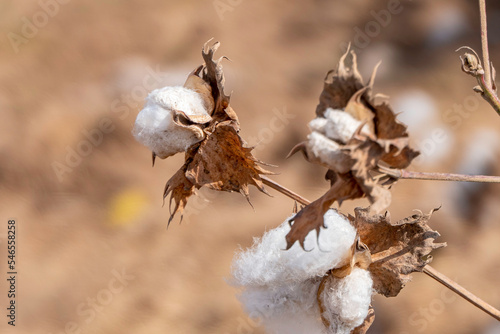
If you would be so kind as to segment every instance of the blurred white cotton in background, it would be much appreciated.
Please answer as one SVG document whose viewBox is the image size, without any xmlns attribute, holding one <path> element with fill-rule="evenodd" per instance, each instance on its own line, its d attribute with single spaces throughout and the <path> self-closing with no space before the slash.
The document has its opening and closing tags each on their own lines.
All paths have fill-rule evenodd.
<svg viewBox="0 0 500 334">
<path fill-rule="evenodd" d="M 425 92 L 420 90 L 413 89 L 400 94 L 393 99 L 394 110 L 398 115 L 397 120 L 407 125 L 412 142 L 421 153 L 421 155 L 415 159 L 414 164 L 416 166 L 425 164 L 428 169 L 438 164 L 448 157 L 452 150 L 455 139 L 453 132 L 449 130 L 449 126 L 442 124 L 439 118 L 437 107 L 433 98 Z"/>
</svg>

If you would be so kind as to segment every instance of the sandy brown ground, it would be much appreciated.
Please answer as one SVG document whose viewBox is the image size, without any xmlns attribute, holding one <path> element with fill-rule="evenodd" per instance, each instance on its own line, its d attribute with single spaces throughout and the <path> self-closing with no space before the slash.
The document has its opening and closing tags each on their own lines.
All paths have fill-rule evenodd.
<svg viewBox="0 0 500 334">
<path fill-rule="evenodd" d="M 164 184 L 182 163 L 181 155 L 159 162 L 151 169 L 150 152 L 131 137 L 132 124 L 143 103 L 145 88 L 182 83 L 188 73 L 201 62 L 200 48 L 211 36 L 222 42 L 219 53 L 232 59 L 225 63 L 227 90 L 233 91 L 232 105 L 239 115 L 245 138 L 258 137 L 279 109 L 295 116 L 283 128 L 261 142 L 256 157 L 279 166 L 275 179 L 312 200 L 328 189 L 322 177 L 324 170 L 297 157 L 284 161 L 287 151 L 308 134 L 307 123 L 313 117 L 325 72 L 336 65 L 343 44 L 355 37 L 355 28 L 365 29 L 366 23 L 374 20 L 371 10 L 387 9 L 388 1 L 313 1 L 296 5 L 288 1 L 261 2 L 253 1 L 72 1 L 50 8 L 53 15 L 36 31 L 25 31 L 29 35 L 16 50 L 9 41 L 8 33 L 23 34 L 24 20 L 43 22 L 43 9 L 37 1 L 5 2 L 0 3 L 0 150 L 1 274 L 0 293 L 2 304 L 0 333 L 265 333 L 247 318 L 237 299 L 237 290 L 227 284 L 232 257 L 239 248 L 251 246 L 252 238 L 281 223 L 291 212 L 293 202 L 273 192 L 273 199 L 254 191 L 252 197 L 254 211 L 239 194 L 214 194 L 206 190 L 190 202 L 181 226 L 175 220 L 167 232 L 168 208 L 162 206 L 161 196 Z M 449 114 L 454 103 L 462 104 L 472 94 L 473 79 L 461 74 L 455 49 L 466 43 L 478 48 L 477 9 L 465 1 L 403 2 L 403 9 L 363 47 L 357 47 L 361 71 L 366 79 L 377 62 L 383 60 L 375 89 L 395 99 L 422 91 L 434 100 L 436 112 L 422 129 L 444 128 L 450 136 L 434 146 L 445 150 L 413 168 L 419 170 L 458 172 L 469 141 L 487 131 L 500 132 L 500 118 L 482 100 L 470 114 Z M 433 266 L 500 308 L 499 187 L 482 187 L 466 201 L 472 205 L 466 213 L 458 213 L 454 196 L 465 190 L 446 183 L 419 181 L 401 181 L 394 187 L 391 213 L 394 220 L 411 214 L 413 209 L 429 210 L 442 205 L 430 223 L 450 246 L 435 252 Z M 375 297 L 376 318 L 371 333 L 499 333 L 494 320 L 419 273 L 397 298 Z M 18 220 L 18 315 L 16 328 L 6 326 L 6 220 L 12 217 Z M 455 39 L 430 43 L 429 37 L 444 11 L 460 13 L 465 26 Z M 64 164 L 71 150 L 83 150 L 86 156 L 72 159 L 73 166 L 58 176 L 53 162 Z M 492 59 L 498 64 L 498 24 L 491 23 Z M 478 143 L 499 162 L 495 140 Z M 89 146 L 86 134 L 109 130 Z M 358 201 L 341 207 L 346 214 L 367 201 Z M 428 138 L 415 129 L 415 144 Z M 215 4 L 229 6 L 219 17 Z M 492 164 L 489 172 L 499 174 L 498 164 Z M 161 70 L 161 76 L 151 76 L 149 69 Z M 412 104 L 414 113 L 420 113 L 418 101 Z"/>
</svg>

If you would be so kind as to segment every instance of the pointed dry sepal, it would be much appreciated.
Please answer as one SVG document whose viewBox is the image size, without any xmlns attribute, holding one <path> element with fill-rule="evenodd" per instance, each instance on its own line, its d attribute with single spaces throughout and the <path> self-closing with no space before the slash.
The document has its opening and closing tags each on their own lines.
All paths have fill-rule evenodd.
<svg viewBox="0 0 500 334">
<path fill-rule="evenodd" d="M 170 215 L 168 225 L 170 224 L 174 217 L 177 212 L 182 213 L 187 203 L 188 198 L 195 193 L 195 188 L 194 184 L 187 179 L 185 175 L 186 166 L 184 166 L 174 174 L 165 185 L 163 196 L 163 201 L 170 193 L 169 206 Z M 173 200 L 175 203 L 174 209 L 172 211 L 172 204 Z M 181 220 L 182 222 L 182 215 Z"/>
</svg>

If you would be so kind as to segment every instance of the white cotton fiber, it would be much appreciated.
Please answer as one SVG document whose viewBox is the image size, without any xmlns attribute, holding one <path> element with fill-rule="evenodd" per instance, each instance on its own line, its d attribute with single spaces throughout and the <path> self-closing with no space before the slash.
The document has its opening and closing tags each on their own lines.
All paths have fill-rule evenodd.
<svg viewBox="0 0 500 334">
<path fill-rule="evenodd" d="M 210 117 L 204 107 L 203 101 L 200 95 L 195 91 L 179 86 L 166 87 L 152 91 L 147 97 L 145 106 L 137 116 L 133 132 L 136 140 L 148 147 L 160 158 L 165 158 L 174 154 L 185 151 L 191 146 L 204 138 L 204 132 L 196 125 L 184 126 L 176 124 L 173 120 L 173 110 L 180 111 L 196 120 L 209 121 Z"/>
<path fill-rule="evenodd" d="M 297 243 L 287 251 L 285 237 L 290 230 L 288 219 L 278 227 L 265 233 L 261 239 L 256 239 L 252 247 L 235 255 L 232 271 L 234 284 L 243 288 L 239 298 L 248 313 L 261 318 L 269 334 L 332 334 L 337 332 L 332 329 L 347 329 L 366 317 L 371 298 L 372 281 L 367 271 L 355 269 L 350 275 L 343 279 L 336 279 L 322 292 L 329 311 L 335 313 L 329 317 L 335 322 L 329 330 L 322 323 L 317 300 L 317 294 L 320 282 L 329 270 L 344 265 L 349 257 L 350 249 L 355 240 L 356 232 L 346 217 L 331 209 L 324 214 L 326 229 L 322 228 L 318 242 L 313 231 L 305 239 L 305 250 Z"/>
<path fill-rule="evenodd" d="M 322 228 L 318 240 L 315 232 L 309 233 L 305 240 L 305 250 L 297 243 L 287 251 L 285 236 L 290 230 L 288 219 L 278 227 L 265 233 L 261 239 L 256 239 L 252 248 L 237 254 L 233 263 L 233 274 L 236 285 L 247 286 L 257 286 L 279 284 L 286 284 L 292 282 L 300 282 L 312 278 L 322 276 L 329 270 L 343 264 L 355 239 L 356 231 L 347 218 L 331 208 L 325 213 L 324 218 L 326 228 Z"/>
<path fill-rule="evenodd" d="M 310 313 L 315 316 L 319 315 L 317 301 L 316 297 L 320 280 L 318 279 L 312 279 L 302 282 L 284 284 L 269 286 L 251 286 L 246 288 L 239 297 L 240 301 L 244 304 L 247 312 L 254 315 L 258 314 L 267 318 L 271 318 L 279 316 L 286 313 L 290 313 L 294 314 L 302 312 Z"/>
<path fill-rule="evenodd" d="M 308 135 L 307 148 L 308 154 L 312 155 L 312 157 L 317 159 L 319 163 L 325 165 L 329 168 L 331 168 L 340 173 L 345 173 L 349 171 L 351 167 L 350 161 L 344 152 L 341 152 L 340 145 L 319 132 L 313 131 Z"/>
<path fill-rule="evenodd" d="M 325 285 L 322 295 L 322 299 L 325 310 L 323 315 L 330 323 L 330 333 L 347 334 L 353 329 L 363 323 L 368 314 L 373 288 L 372 290 L 373 283 L 369 271 L 355 267 L 351 274 L 341 279 L 329 279 Z"/>
<path fill-rule="evenodd" d="M 325 113 L 325 117 L 328 121 L 325 127 L 325 134 L 328 138 L 339 141 L 345 144 L 351 139 L 355 132 L 359 127 L 362 123 L 346 112 L 341 110 L 336 110 L 328 108 Z"/>
</svg>

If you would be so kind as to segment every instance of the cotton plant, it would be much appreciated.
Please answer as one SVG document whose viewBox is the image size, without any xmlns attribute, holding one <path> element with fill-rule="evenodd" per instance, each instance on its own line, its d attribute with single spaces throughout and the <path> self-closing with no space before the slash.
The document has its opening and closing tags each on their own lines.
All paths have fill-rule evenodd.
<svg viewBox="0 0 500 334">
<path fill-rule="evenodd" d="M 150 93 L 136 120 L 133 132 L 136 139 L 151 150 L 154 164 L 156 157 L 163 159 L 178 153 L 185 153 L 184 165 L 166 182 L 163 198 L 170 196 L 170 223 L 177 213 L 181 213 L 196 190 L 204 186 L 217 191 L 241 192 L 249 201 L 249 186 L 253 185 L 266 194 L 265 185 L 299 202 L 302 206 L 277 227 L 268 231 L 248 249 L 238 251 L 233 261 L 231 282 L 240 289 L 239 298 L 249 314 L 260 316 L 269 333 L 350 333 L 361 334 L 366 332 L 374 320 L 375 312 L 371 305 L 373 293 L 395 298 L 406 285 L 414 272 L 423 272 L 456 291 L 466 291 L 430 266 L 432 251 L 447 245 L 434 242 L 440 235 L 427 224 L 434 210 L 426 215 L 418 210 L 413 215 L 393 223 L 387 210 L 392 200 L 389 189 L 404 175 L 410 175 L 405 170 L 419 153 L 411 147 L 407 127 L 398 120 L 384 96 L 373 93 L 376 68 L 366 85 L 358 71 L 355 52 L 349 50 L 342 56 L 336 70 L 328 71 L 316 111 L 316 116 L 309 124 L 310 133 L 305 141 L 295 146 L 289 155 L 302 152 L 307 161 L 327 167 L 326 177 L 331 186 L 322 196 L 311 202 L 268 178 L 271 173 L 262 167 L 264 163 L 256 159 L 240 135 L 240 125 L 237 115 L 230 105 L 230 97 L 224 93 L 224 79 L 221 60 L 212 58 L 220 43 L 210 45 L 207 41 L 202 51 L 204 63 L 191 73 L 183 86 L 161 88 Z M 370 206 L 347 213 L 331 209 L 332 204 L 364 197 L 370 201 Z M 352 57 L 351 66 L 346 65 L 346 57 Z"/>
</svg>

